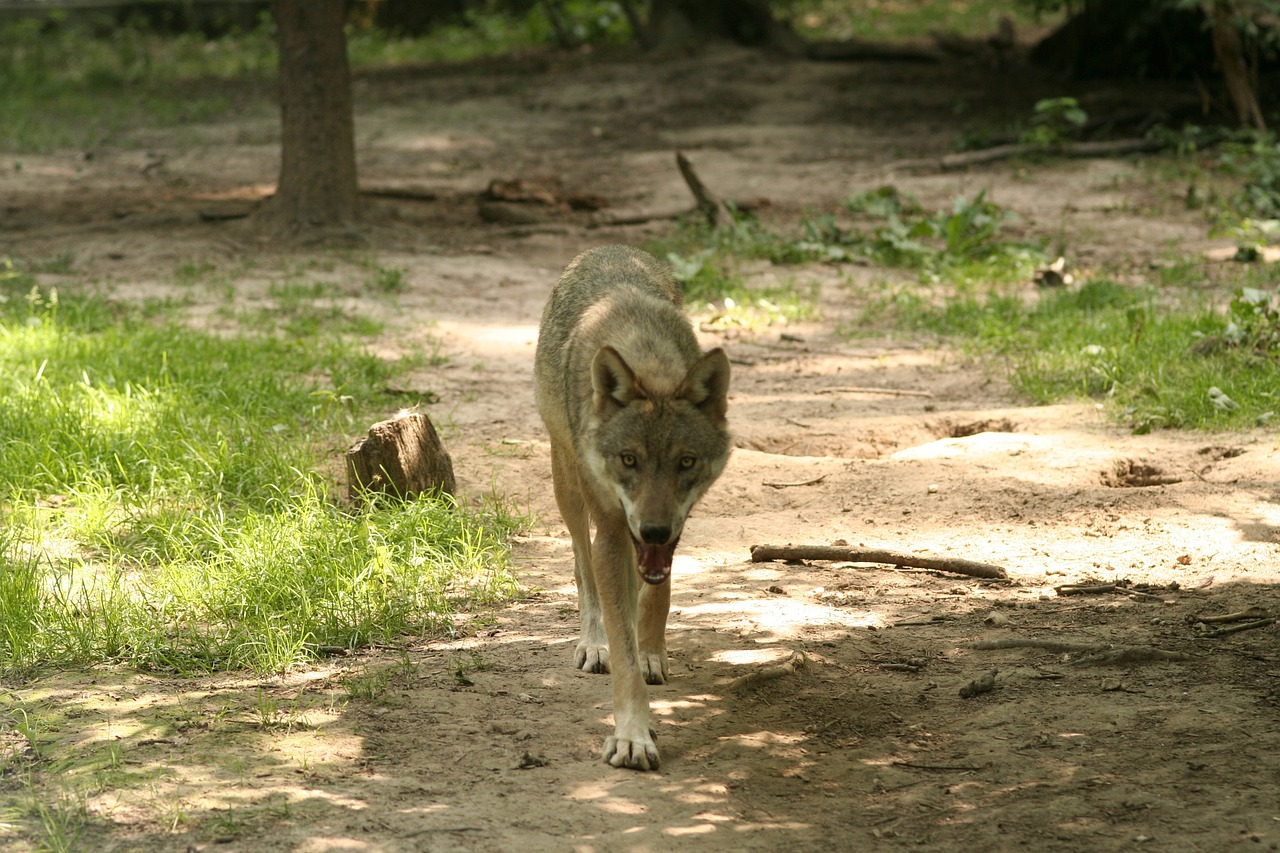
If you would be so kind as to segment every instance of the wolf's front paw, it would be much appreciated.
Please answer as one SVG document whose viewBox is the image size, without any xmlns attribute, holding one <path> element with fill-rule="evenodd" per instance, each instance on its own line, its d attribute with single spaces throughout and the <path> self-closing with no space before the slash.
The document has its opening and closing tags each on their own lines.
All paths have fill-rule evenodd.
<svg viewBox="0 0 1280 853">
<path fill-rule="evenodd" d="M 652 737 L 647 734 L 639 738 L 628 739 L 615 736 L 611 736 L 606 739 L 603 757 L 605 761 L 615 767 L 646 771 L 659 769 L 659 756 Z"/>
<path fill-rule="evenodd" d="M 665 684 L 669 679 L 669 669 L 666 651 L 652 652 L 641 651 L 640 655 L 641 671 L 645 682 L 652 685 L 659 684 Z"/>
<path fill-rule="evenodd" d="M 575 651 L 575 667 L 586 672 L 600 674 L 610 672 L 609 661 L 609 653 L 607 645 L 597 645 L 583 642 L 578 644 Z"/>
</svg>

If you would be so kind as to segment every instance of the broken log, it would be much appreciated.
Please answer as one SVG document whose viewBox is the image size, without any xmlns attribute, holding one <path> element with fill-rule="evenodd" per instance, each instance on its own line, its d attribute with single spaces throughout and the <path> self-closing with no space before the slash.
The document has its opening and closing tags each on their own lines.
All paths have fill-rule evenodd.
<svg viewBox="0 0 1280 853">
<path fill-rule="evenodd" d="M 920 568 L 962 574 L 973 577 L 999 579 L 1007 578 L 1007 571 L 1001 566 L 955 558 L 934 558 L 879 549 L 861 549 L 839 546 L 802 545 L 798 546 L 756 545 L 751 548 L 751 562 L 812 560 L 887 564 L 902 567 Z"/>
<path fill-rule="evenodd" d="M 427 415 L 420 413 L 403 413 L 393 418 L 373 425 L 366 436 L 351 446 L 346 453 L 349 499 L 354 502 L 367 493 L 381 493 L 405 500 L 411 500 L 425 493 L 455 494 L 456 484 L 451 459 Z"/>
</svg>

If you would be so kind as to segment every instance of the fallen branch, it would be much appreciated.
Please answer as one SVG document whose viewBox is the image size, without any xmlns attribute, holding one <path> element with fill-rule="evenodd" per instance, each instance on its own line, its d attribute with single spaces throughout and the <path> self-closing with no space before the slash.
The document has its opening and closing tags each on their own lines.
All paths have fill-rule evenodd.
<svg viewBox="0 0 1280 853">
<path fill-rule="evenodd" d="M 1002 579 L 1007 577 L 1007 571 L 1001 566 L 955 558 L 935 558 L 879 549 L 864 550 L 847 547 L 810 545 L 786 546 L 762 544 L 751 546 L 751 562 L 788 561 L 831 561 L 865 563 L 875 563 L 956 573 L 979 578 Z"/>
<path fill-rule="evenodd" d="M 808 660 L 802 652 L 793 651 L 789 659 L 782 664 L 766 667 L 735 679 L 728 685 L 728 690 L 736 692 L 747 690 L 792 674 L 803 668 Z"/>
<path fill-rule="evenodd" d="M 937 158 L 923 158 L 900 161 L 886 165 L 883 171 L 910 170 L 928 170 L 947 171 L 1019 157 L 1041 155 L 1049 155 L 1068 158 L 1088 158 L 1157 151 L 1170 147 L 1170 142 L 1160 139 L 1133 138 L 1129 139 L 1092 141 L 1074 143 L 1066 142 L 1048 146 L 1038 144 L 1012 143 L 979 150 L 948 154 Z"/>
<path fill-rule="evenodd" d="M 932 397 L 933 393 L 926 390 L 903 389 L 871 386 L 835 386 L 817 389 L 813 393 L 820 394 L 845 393 L 872 394 L 906 397 Z"/>
<path fill-rule="evenodd" d="M 1277 622 L 1276 617 L 1269 617 L 1263 619 L 1229 626 L 1200 634 L 1198 638 L 1217 638 L 1241 632 L 1270 626 Z"/>
<path fill-rule="evenodd" d="M 985 769 L 985 766 L 932 764 L 926 764 L 908 761 L 898 760 L 890 762 L 891 766 L 895 766 L 928 771 L 966 771 L 975 772 Z"/>
<path fill-rule="evenodd" d="M 1099 594 L 1107 592 L 1113 592 L 1116 588 L 1116 584 L 1086 585 L 1068 584 L 1060 586 L 1054 588 L 1057 595 L 1062 596 L 1078 595 Z"/>
<path fill-rule="evenodd" d="M 1008 638 L 999 640 L 977 641 L 971 647 L 977 650 L 998 650 L 1024 648 L 1035 649 L 1065 654 L 1074 654 L 1082 656 L 1072 662 L 1081 665 L 1112 665 L 1170 661 L 1185 661 L 1194 659 L 1191 655 L 1142 646 L 1122 647 L 1093 644 L 1084 644 L 1029 638 Z"/>
<path fill-rule="evenodd" d="M 781 482 L 764 481 L 762 485 L 777 489 L 796 487 L 800 487 L 818 484 L 825 480 L 826 475 L 824 474 L 812 479 L 803 481 Z"/>
<path fill-rule="evenodd" d="M 1213 616 L 1188 615 L 1187 622 L 1208 624 L 1223 623 L 1229 623 L 1268 618 L 1268 612 L 1258 607 L 1251 607 L 1245 610 Z"/>
</svg>

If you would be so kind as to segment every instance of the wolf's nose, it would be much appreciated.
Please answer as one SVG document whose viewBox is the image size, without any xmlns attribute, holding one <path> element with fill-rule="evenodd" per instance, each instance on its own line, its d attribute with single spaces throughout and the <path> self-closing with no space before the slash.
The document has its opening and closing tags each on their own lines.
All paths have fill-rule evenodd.
<svg viewBox="0 0 1280 853">
<path fill-rule="evenodd" d="M 671 530 L 669 526 L 654 524 L 643 524 L 640 530 L 641 538 L 644 544 L 657 545 L 661 545 L 666 543 L 670 537 Z"/>
</svg>

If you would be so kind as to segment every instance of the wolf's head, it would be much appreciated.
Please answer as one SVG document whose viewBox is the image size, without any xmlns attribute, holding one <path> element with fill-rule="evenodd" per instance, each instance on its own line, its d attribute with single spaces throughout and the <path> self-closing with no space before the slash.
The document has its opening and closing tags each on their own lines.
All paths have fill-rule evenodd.
<svg viewBox="0 0 1280 853">
<path fill-rule="evenodd" d="M 730 367 L 726 354 L 719 347 L 704 354 L 676 384 L 667 387 L 634 371 L 614 348 L 607 346 L 600 348 L 592 363 L 593 427 L 587 456 L 595 479 L 619 501 L 637 550 L 639 573 L 646 582 L 657 585 L 668 579 L 676 546 L 689 511 L 723 470 L 731 447 L 726 419 Z"/>
</svg>

